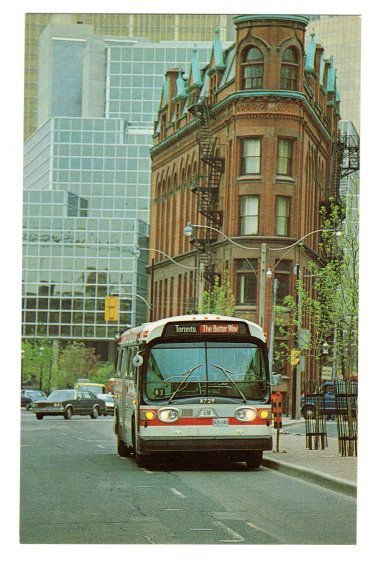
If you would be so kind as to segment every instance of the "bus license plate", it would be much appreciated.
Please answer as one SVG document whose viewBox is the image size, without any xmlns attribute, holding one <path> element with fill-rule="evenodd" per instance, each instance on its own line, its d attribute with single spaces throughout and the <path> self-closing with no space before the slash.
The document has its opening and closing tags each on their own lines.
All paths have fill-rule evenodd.
<svg viewBox="0 0 384 576">
<path fill-rule="evenodd" d="M 214 418 L 212 421 L 212 425 L 215 426 L 228 426 L 229 424 L 229 419 L 227 418 Z"/>
</svg>

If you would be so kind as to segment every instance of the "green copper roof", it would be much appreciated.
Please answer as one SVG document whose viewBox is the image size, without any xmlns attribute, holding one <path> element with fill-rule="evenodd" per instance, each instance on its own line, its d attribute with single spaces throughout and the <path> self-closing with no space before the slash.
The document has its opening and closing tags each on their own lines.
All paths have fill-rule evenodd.
<svg viewBox="0 0 384 576">
<path fill-rule="evenodd" d="M 257 21 L 268 20 L 281 20 L 299 22 L 303 24 L 307 25 L 309 21 L 309 17 L 304 15 L 293 15 L 271 14 L 251 14 L 249 15 L 240 15 L 233 18 L 234 24 L 249 21 L 254 21 L 259 20 Z"/>
<path fill-rule="evenodd" d="M 225 67 L 224 59 L 223 54 L 223 50 L 220 38 L 220 29 L 218 26 L 215 30 L 215 36 L 213 44 L 213 49 L 215 69 L 224 69 Z"/>
<path fill-rule="evenodd" d="M 324 54 L 321 54 L 320 61 L 320 85 L 323 86 L 324 86 L 324 81 L 325 65 L 325 61 L 323 55 Z"/>
<path fill-rule="evenodd" d="M 198 53 L 197 48 L 194 48 L 192 56 L 191 69 L 191 78 L 192 82 L 191 83 L 193 87 L 202 87 L 201 72 L 200 65 L 198 57 Z"/>
<path fill-rule="evenodd" d="M 335 70 L 333 64 L 333 56 L 331 56 L 330 59 L 330 67 L 328 72 L 327 91 L 330 92 L 334 92 L 335 90 L 335 81 L 336 79 L 335 74 Z"/>
<path fill-rule="evenodd" d="M 307 49 L 305 60 L 305 64 L 304 71 L 307 72 L 314 73 L 315 71 L 315 61 L 316 45 L 314 39 L 315 35 L 313 31 L 311 34 L 311 39 Z"/>
<path fill-rule="evenodd" d="M 168 102 L 169 90 L 169 86 L 168 77 L 166 77 L 163 85 L 161 99 L 161 106 L 163 106 L 167 104 Z"/>
<path fill-rule="evenodd" d="M 185 82 L 182 76 L 182 72 L 181 68 L 179 68 L 178 77 L 176 81 L 176 94 L 175 99 L 180 99 L 180 98 L 184 99 L 187 98 L 187 95 L 185 87 Z"/>
</svg>

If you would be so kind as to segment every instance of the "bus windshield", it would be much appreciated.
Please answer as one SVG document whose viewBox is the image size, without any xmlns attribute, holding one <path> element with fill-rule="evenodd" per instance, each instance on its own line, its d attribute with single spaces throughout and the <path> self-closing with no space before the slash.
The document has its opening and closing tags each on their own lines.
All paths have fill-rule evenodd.
<svg viewBox="0 0 384 576">
<path fill-rule="evenodd" d="M 267 383 L 265 359 L 262 348 L 253 343 L 211 342 L 180 343 L 166 343 L 154 345 L 150 350 L 145 378 L 144 393 L 149 400 L 165 400 L 172 402 L 182 398 L 200 396 L 216 396 L 237 399 L 242 402 L 249 400 L 263 400 L 267 394 Z"/>
</svg>

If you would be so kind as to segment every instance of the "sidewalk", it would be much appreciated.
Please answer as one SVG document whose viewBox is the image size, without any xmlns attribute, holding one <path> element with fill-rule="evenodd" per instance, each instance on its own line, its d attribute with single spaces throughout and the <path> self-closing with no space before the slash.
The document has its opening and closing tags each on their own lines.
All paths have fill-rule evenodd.
<svg viewBox="0 0 384 576">
<path fill-rule="evenodd" d="M 297 424 L 304 420 L 292 420 L 283 418 L 283 426 L 280 430 L 279 447 L 279 452 L 276 452 L 276 430 L 273 431 L 273 451 L 263 453 L 263 465 L 282 472 L 352 496 L 356 496 L 357 490 L 357 456 L 346 457 L 339 455 L 337 438 L 328 438 L 328 446 L 323 450 L 309 450 L 306 446 L 305 428 L 302 436 L 289 431 L 290 425 Z"/>
</svg>

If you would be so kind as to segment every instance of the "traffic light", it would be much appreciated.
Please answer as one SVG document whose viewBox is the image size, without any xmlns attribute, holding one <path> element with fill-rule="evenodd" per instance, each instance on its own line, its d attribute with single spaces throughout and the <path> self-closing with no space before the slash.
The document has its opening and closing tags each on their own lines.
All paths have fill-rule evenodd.
<svg viewBox="0 0 384 576">
<path fill-rule="evenodd" d="M 105 299 L 105 320 L 108 321 L 118 321 L 119 319 L 119 297 L 117 296 L 106 296 Z"/>
<path fill-rule="evenodd" d="M 300 357 L 301 351 L 297 349 L 292 349 L 291 351 L 291 355 L 290 364 L 293 366 L 297 365 L 300 361 Z"/>
</svg>

